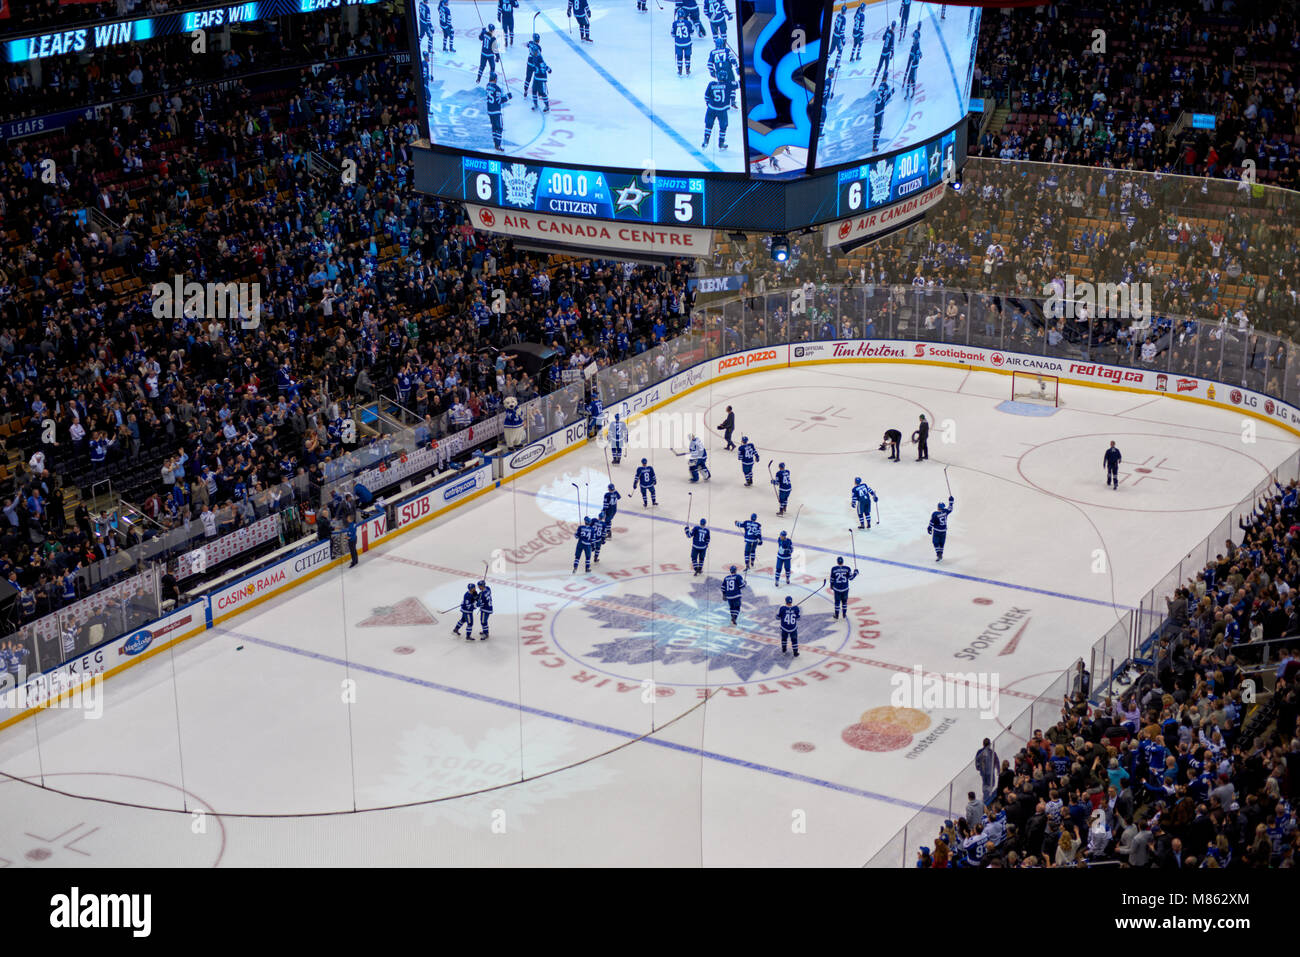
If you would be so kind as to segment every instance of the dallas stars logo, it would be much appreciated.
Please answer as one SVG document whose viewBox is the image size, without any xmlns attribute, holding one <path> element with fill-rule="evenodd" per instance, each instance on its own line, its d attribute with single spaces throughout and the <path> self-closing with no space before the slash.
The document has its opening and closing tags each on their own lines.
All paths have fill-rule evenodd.
<svg viewBox="0 0 1300 957">
<path fill-rule="evenodd" d="M 780 651 L 776 610 L 783 602 L 785 591 L 776 602 L 745 589 L 738 625 L 731 627 L 729 606 L 720 596 L 720 579 L 710 578 L 703 581 L 691 581 L 689 597 L 675 598 L 663 595 L 621 595 L 607 607 L 584 605 L 583 610 L 603 628 L 621 633 L 610 642 L 596 643 L 586 657 L 603 664 L 617 663 L 642 664 L 653 661 L 663 665 L 705 665 L 708 672 L 729 670 L 741 681 L 787 671 L 798 661 Z M 834 623 L 828 614 L 804 614 L 799 623 L 800 646 L 807 646 L 829 637 Z M 755 640 L 741 633 L 749 633 L 764 640 Z"/>
<path fill-rule="evenodd" d="M 617 191 L 615 213 L 629 209 L 637 215 L 641 215 L 641 206 L 645 199 L 649 197 L 651 193 L 639 187 L 634 177 L 629 184 Z"/>
</svg>

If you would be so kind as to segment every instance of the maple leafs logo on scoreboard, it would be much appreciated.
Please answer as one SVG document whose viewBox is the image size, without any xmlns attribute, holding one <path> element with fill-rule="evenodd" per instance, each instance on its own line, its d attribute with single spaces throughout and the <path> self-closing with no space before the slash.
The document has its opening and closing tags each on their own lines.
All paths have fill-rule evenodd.
<svg viewBox="0 0 1300 957">
<path fill-rule="evenodd" d="M 879 160 L 871 170 L 869 176 L 869 183 L 872 205 L 886 202 L 889 198 L 890 191 L 892 167 L 890 163 L 884 160 Z"/>
<path fill-rule="evenodd" d="M 505 201 L 510 204 L 522 207 L 529 207 L 533 205 L 535 192 L 539 177 L 536 172 L 530 172 L 524 165 L 516 163 L 502 170 L 502 181 L 505 191 Z"/>
</svg>

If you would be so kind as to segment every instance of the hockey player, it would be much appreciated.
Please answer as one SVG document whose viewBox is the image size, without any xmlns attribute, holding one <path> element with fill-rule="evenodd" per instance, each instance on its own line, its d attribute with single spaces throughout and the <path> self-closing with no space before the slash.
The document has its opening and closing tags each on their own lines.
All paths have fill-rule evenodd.
<svg viewBox="0 0 1300 957">
<path fill-rule="evenodd" d="M 758 521 L 756 513 L 752 513 L 749 520 L 735 522 L 735 527 L 743 529 L 745 566 L 746 572 L 756 565 L 756 550 L 762 543 L 762 534 L 761 525 Z"/>
<path fill-rule="evenodd" d="M 1117 490 L 1118 486 L 1118 468 L 1122 460 L 1122 455 L 1112 440 L 1109 447 L 1104 454 L 1103 461 L 1106 474 L 1107 486 Z"/>
<path fill-rule="evenodd" d="M 592 534 L 593 562 L 598 564 L 600 560 L 600 551 L 608 537 L 609 525 L 604 521 L 603 514 L 588 520 L 591 522 Z"/>
<path fill-rule="evenodd" d="M 744 579 L 737 571 L 737 566 L 731 565 L 729 574 L 723 578 L 721 589 L 724 599 L 728 602 L 731 618 L 731 624 L 736 625 L 740 609 L 741 595 L 741 590 L 746 584 Z"/>
<path fill-rule="evenodd" d="M 747 436 L 742 436 L 741 443 L 738 449 L 738 458 L 741 463 L 746 486 L 753 486 L 753 469 L 759 457 L 756 447 L 752 444 Z"/>
<path fill-rule="evenodd" d="M 426 3 L 419 6 L 418 22 L 419 42 L 421 49 L 425 48 L 427 38 L 429 47 L 431 50 L 433 30 L 432 10 Z"/>
<path fill-rule="evenodd" d="M 589 440 L 593 440 L 598 434 L 603 424 L 603 405 L 597 393 L 593 390 L 591 398 L 587 405 L 588 419 L 588 429 L 587 436 Z"/>
<path fill-rule="evenodd" d="M 459 635 L 462 625 L 467 626 L 466 640 L 473 640 L 472 633 L 474 621 L 474 612 L 477 606 L 477 596 L 474 583 L 467 584 L 467 589 L 462 599 L 460 606 L 461 617 L 454 629 L 454 634 Z"/>
<path fill-rule="evenodd" d="M 649 466 L 646 458 L 642 458 L 634 476 L 633 491 L 640 489 L 643 501 L 643 507 L 650 503 L 657 506 L 656 489 L 656 478 L 654 468 Z M 646 501 L 648 494 L 650 502 Z"/>
<path fill-rule="evenodd" d="M 919 423 L 914 437 L 917 443 L 917 461 L 928 460 L 928 436 L 930 428 L 929 422 L 924 414 L 920 414 Z"/>
<path fill-rule="evenodd" d="M 886 77 L 875 90 L 873 142 L 873 152 L 878 149 L 881 134 L 883 127 L 885 112 L 887 106 L 893 94 L 890 86 Z"/>
<path fill-rule="evenodd" d="M 777 515 L 784 515 L 792 489 L 792 484 L 789 470 L 785 468 L 785 462 L 780 462 L 775 477 L 771 482 L 777 489 L 779 508 Z"/>
<path fill-rule="evenodd" d="M 531 83 L 532 111 L 537 111 L 540 98 L 543 107 L 541 112 L 548 113 L 550 108 L 549 102 L 548 83 L 549 73 L 553 71 L 540 55 L 535 62 L 530 60 L 528 69 L 531 73 L 532 78 Z"/>
<path fill-rule="evenodd" d="M 786 596 L 784 606 L 778 608 L 776 616 L 780 624 L 781 648 L 782 655 L 786 654 L 788 641 L 793 646 L 793 657 L 799 657 L 797 628 L 802 609 L 794 605 L 792 596 Z"/>
<path fill-rule="evenodd" d="M 896 429 L 885 430 L 879 450 L 888 450 L 890 454 L 890 460 L 895 462 L 900 461 L 899 451 L 901 442 L 901 431 Z"/>
<path fill-rule="evenodd" d="M 620 465 L 627 436 L 627 426 L 621 420 L 619 413 L 615 413 L 613 422 L 609 428 L 609 438 L 611 458 L 614 465 Z"/>
<path fill-rule="evenodd" d="M 485 580 L 479 580 L 478 585 L 478 602 L 481 631 L 480 640 L 489 640 L 489 617 L 494 612 L 491 591 Z"/>
<path fill-rule="evenodd" d="M 637 8 L 638 12 L 648 12 L 648 0 L 638 0 Z"/>
<path fill-rule="evenodd" d="M 855 508 L 858 516 L 860 529 L 871 527 L 871 506 L 873 499 L 878 505 L 878 495 L 857 476 L 854 481 L 854 486 L 851 492 L 851 507 Z"/>
<path fill-rule="evenodd" d="M 710 76 L 724 84 L 728 91 L 728 107 L 736 107 L 735 96 L 738 87 L 739 65 L 736 56 L 726 44 L 725 37 L 720 36 L 715 38 L 715 48 L 709 53 L 707 68 Z"/>
<path fill-rule="evenodd" d="M 938 503 L 937 508 L 932 514 L 927 530 L 932 536 L 932 541 L 936 554 L 936 561 L 941 561 L 946 540 L 948 515 L 953 511 L 954 499 L 950 494 L 946 508 L 942 502 Z"/>
<path fill-rule="evenodd" d="M 697 483 L 702 475 L 706 482 L 711 478 L 711 474 L 706 464 L 707 452 L 701 439 L 693 433 L 690 437 L 690 443 L 688 453 L 688 462 L 692 483 Z"/>
<path fill-rule="evenodd" d="M 685 535 L 691 539 L 691 563 L 696 576 L 702 573 L 705 555 L 710 539 L 710 532 L 706 525 L 706 519 L 700 518 L 698 526 L 694 527 L 685 526 Z"/>
<path fill-rule="evenodd" d="M 577 529 L 574 536 L 577 541 L 573 566 L 573 572 L 576 573 L 580 557 L 585 559 L 585 570 L 589 572 L 591 567 L 592 552 L 595 539 L 590 517 L 586 517 L 583 522 Z"/>
<path fill-rule="evenodd" d="M 842 6 L 836 14 L 833 24 L 830 45 L 828 53 L 828 64 L 833 55 L 837 67 L 842 54 L 845 42 L 846 24 L 846 15 L 845 10 Z"/>
<path fill-rule="evenodd" d="M 704 98 L 706 107 L 704 122 L 704 137 L 701 148 L 708 148 L 713 126 L 718 125 L 718 150 L 726 150 L 726 135 L 728 123 L 728 115 L 727 111 L 731 101 L 731 91 L 727 83 L 715 79 L 710 81 L 705 90 Z"/>
<path fill-rule="evenodd" d="M 504 152 L 503 143 L 503 108 L 506 102 L 511 98 L 511 94 L 504 92 L 493 74 L 485 88 L 486 98 L 486 105 L 495 151 Z"/>
<path fill-rule="evenodd" d="M 520 4 L 520 0 L 498 0 L 498 19 L 501 24 L 504 43 L 508 47 L 513 45 L 514 35 L 514 11 Z"/>
<path fill-rule="evenodd" d="M 861 60 L 861 52 L 865 36 L 865 15 L 866 3 L 862 2 L 856 7 L 852 33 L 853 46 L 848 61 L 853 62 Z"/>
<path fill-rule="evenodd" d="M 678 76 L 690 76 L 691 57 L 693 46 L 693 26 L 680 3 L 670 31 L 674 41 L 677 71 Z M 683 75 L 683 66 L 685 70 Z"/>
<path fill-rule="evenodd" d="M 912 43 L 905 69 L 905 74 L 903 86 L 903 94 L 905 99 L 910 99 L 915 95 L 916 79 L 922 52 L 920 38 L 921 26 L 918 22 L 913 33 Z"/>
<path fill-rule="evenodd" d="M 684 16 L 693 26 L 697 28 L 699 37 L 705 37 L 706 33 L 700 17 L 700 11 L 698 0 L 675 0 L 675 17 Z"/>
<path fill-rule="evenodd" d="M 906 31 L 909 17 L 911 0 L 901 0 L 900 12 L 899 31 L 899 35 Z"/>
<path fill-rule="evenodd" d="M 490 81 L 494 80 L 496 75 L 496 64 L 498 57 L 496 50 L 496 43 L 495 24 L 490 23 L 485 28 L 481 29 L 478 38 L 481 44 L 480 61 L 476 77 L 476 85 L 481 81 L 484 68 L 488 68 Z"/>
<path fill-rule="evenodd" d="M 847 603 L 849 587 L 849 582 L 858 576 L 858 571 L 850 568 L 845 564 L 843 557 L 838 557 L 836 565 L 832 567 L 829 577 L 830 587 L 832 591 L 834 600 L 834 619 L 838 620 L 842 611 L 847 620 Z"/>
<path fill-rule="evenodd" d="M 540 40 L 540 34 L 534 33 L 527 45 L 528 57 L 526 67 L 526 72 L 524 86 L 525 91 L 530 90 L 533 71 L 536 64 L 542 60 Z"/>
<path fill-rule="evenodd" d="M 877 67 L 872 80 L 873 87 L 883 73 L 887 80 L 895 46 L 895 24 L 891 22 L 882 39 L 882 48 Z"/>
<path fill-rule="evenodd" d="M 617 503 L 621 498 L 613 483 L 609 483 L 603 498 L 603 506 L 601 516 L 607 527 L 605 538 L 607 541 L 612 535 L 613 522 L 618 507 Z"/>
<path fill-rule="evenodd" d="M 449 4 L 449 0 L 439 0 L 438 9 L 439 21 L 442 37 L 442 46 L 443 52 L 455 52 L 454 43 L 454 31 Z"/>
<path fill-rule="evenodd" d="M 786 583 L 790 584 L 791 562 L 793 551 L 793 543 L 784 529 L 780 534 L 776 544 L 777 556 L 774 577 L 774 585 L 779 584 L 782 568 L 784 568 L 786 576 Z"/>
<path fill-rule="evenodd" d="M 734 18 L 726 0 L 706 0 L 705 12 L 710 24 L 713 37 L 725 40 L 727 21 Z"/>
<path fill-rule="evenodd" d="M 576 18 L 579 25 L 581 42 L 593 42 L 590 35 L 590 25 L 591 9 L 589 0 L 569 0 L 567 14 Z"/>
</svg>

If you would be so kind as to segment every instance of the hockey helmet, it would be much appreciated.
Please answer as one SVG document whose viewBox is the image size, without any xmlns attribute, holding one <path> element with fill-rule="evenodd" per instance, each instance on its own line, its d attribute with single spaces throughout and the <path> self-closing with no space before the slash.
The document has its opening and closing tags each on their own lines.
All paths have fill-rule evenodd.
<svg viewBox="0 0 1300 957">
<path fill-rule="evenodd" d="M 844 560 L 841 555 L 840 557 L 837 557 L 837 564 L 840 565 L 844 564 Z"/>
<path fill-rule="evenodd" d="M 751 513 L 751 521 L 756 521 L 757 517 L 756 513 Z"/>
<path fill-rule="evenodd" d="M 730 571 L 733 575 L 737 572 L 737 566 L 733 564 L 733 565 L 730 566 Z"/>
<path fill-rule="evenodd" d="M 705 518 L 701 518 L 699 521 L 699 525 L 704 527 L 707 523 Z"/>
<path fill-rule="evenodd" d="M 946 504 L 942 502 L 938 502 L 940 503 L 937 503 L 937 508 L 940 509 L 944 509 Z"/>
<path fill-rule="evenodd" d="M 491 32 L 495 30 L 495 23 L 489 23 L 487 26 L 488 31 Z"/>
<path fill-rule="evenodd" d="M 862 483 L 862 481 L 861 477 L 855 477 L 854 481 L 856 486 L 857 485 Z"/>
<path fill-rule="evenodd" d="M 785 602 L 787 605 L 792 604 L 793 598 L 792 600 L 792 596 L 787 595 L 785 598 Z"/>
<path fill-rule="evenodd" d="M 641 464 L 644 465 L 648 464 L 648 463 L 647 459 L 643 457 L 641 460 Z"/>
<path fill-rule="evenodd" d="M 586 516 L 585 518 L 584 516 L 584 523 L 587 524 L 591 524 L 593 520 L 594 519 L 590 516 Z"/>
<path fill-rule="evenodd" d="M 608 490 L 613 491 L 615 490 L 615 486 L 611 481 L 608 486 Z"/>
<path fill-rule="evenodd" d="M 715 37 L 715 46 L 719 48 L 723 48 L 725 46 L 726 40 L 724 36 Z"/>
<path fill-rule="evenodd" d="M 742 444 L 746 444 L 750 441 L 749 440 L 748 436 L 744 435 L 742 435 Z"/>
<path fill-rule="evenodd" d="M 535 32 L 532 36 L 532 42 L 536 43 L 540 43 L 540 35 Z"/>
<path fill-rule="evenodd" d="M 785 469 L 785 464 L 784 462 L 780 462 L 779 464 L 778 462 L 778 468 L 781 469 Z"/>
<path fill-rule="evenodd" d="M 477 583 L 479 588 L 484 589 L 486 588 L 486 584 L 485 581 L 481 580 Z"/>
<path fill-rule="evenodd" d="M 467 584 L 467 588 L 468 590 L 472 590 L 476 587 L 475 583 L 471 582 Z"/>
<path fill-rule="evenodd" d="M 779 537 L 786 537 L 787 535 L 787 531 L 783 530 L 779 533 Z"/>
</svg>

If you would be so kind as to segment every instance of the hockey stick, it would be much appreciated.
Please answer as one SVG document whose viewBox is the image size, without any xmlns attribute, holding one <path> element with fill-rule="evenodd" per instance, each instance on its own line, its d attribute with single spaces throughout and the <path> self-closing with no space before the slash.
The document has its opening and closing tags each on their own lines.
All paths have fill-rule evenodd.
<svg viewBox="0 0 1300 957">
<path fill-rule="evenodd" d="M 609 453 L 607 447 L 602 447 L 605 455 L 605 460 L 610 484 L 613 485 L 612 472 L 610 465 Z"/>
<path fill-rule="evenodd" d="M 945 481 L 950 497 L 952 497 L 951 487 L 948 478 L 948 466 L 945 466 L 943 474 L 944 474 Z"/>
<path fill-rule="evenodd" d="M 575 489 L 575 496 L 578 506 L 578 523 L 582 524 L 584 516 L 583 512 L 580 489 L 575 481 L 571 483 Z"/>
<path fill-rule="evenodd" d="M 669 449 L 673 454 L 678 457 L 683 457 L 688 453 L 685 451 L 680 451 L 680 452 L 675 449 Z"/>
<path fill-rule="evenodd" d="M 854 530 L 850 526 L 851 547 L 854 563 L 854 567 L 855 573 L 858 569 L 858 564 L 856 556 L 856 550 L 854 534 Z"/>
<path fill-rule="evenodd" d="M 810 598 L 818 594 L 822 587 L 825 587 L 827 583 L 827 579 L 824 578 L 822 585 L 810 592 L 810 594 L 800 601 L 796 603 L 796 607 L 802 604 Z"/>
<path fill-rule="evenodd" d="M 459 610 L 459 604 L 453 606 L 449 609 L 439 612 L 444 615 L 449 614 L 454 611 Z"/>
<path fill-rule="evenodd" d="M 585 491 L 584 514 L 589 514 L 590 506 L 589 482 L 584 482 Z"/>
<path fill-rule="evenodd" d="M 484 565 L 485 565 L 483 574 L 482 579 L 485 583 L 488 576 L 488 572 L 490 561 L 485 561 Z"/>
<path fill-rule="evenodd" d="M 688 490 L 688 510 L 686 524 L 688 531 L 690 527 L 690 516 L 693 503 L 693 493 Z"/>
<path fill-rule="evenodd" d="M 794 539 L 795 531 L 797 528 L 797 524 L 803 507 L 802 503 L 797 510 L 794 522 L 791 529 L 790 538 L 792 542 Z"/>
</svg>

